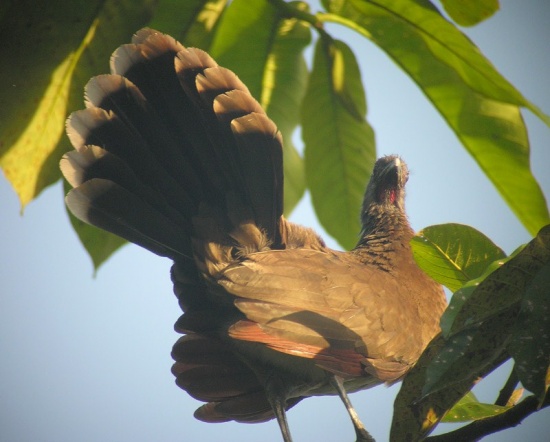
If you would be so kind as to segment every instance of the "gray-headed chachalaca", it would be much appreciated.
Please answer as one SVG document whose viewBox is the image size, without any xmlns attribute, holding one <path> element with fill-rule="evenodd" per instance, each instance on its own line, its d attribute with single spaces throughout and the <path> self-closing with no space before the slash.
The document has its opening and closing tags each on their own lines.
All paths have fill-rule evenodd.
<svg viewBox="0 0 550 442">
<path fill-rule="evenodd" d="M 194 415 L 205 422 L 238 421 L 252 423 L 277 418 L 285 441 L 291 440 L 284 412 L 305 397 L 338 393 L 349 410 L 359 440 L 371 440 L 345 394 L 385 382 L 392 383 L 402 378 L 439 330 L 439 318 L 446 304 L 443 290 L 415 265 L 409 244 L 413 234 L 404 211 L 404 195 L 408 172 L 405 164 L 397 155 L 378 159 L 366 191 L 361 213 L 362 231 L 357 246 L 350 252 L 331 251 L 313 231 L 283 218 L 283 188 L 282 143 L 279 131 L 234 73 L 219 66 L 204 51 L 184 47 L 170 37 L 145 28 L 135 35 L 132 43 L 118 48 L 111 58 L 111 74 L 92 78 L 86 88 L 86 109 L 72 113 L 66 128 L 74 149 L 61 160 L 62 173 L 74 188 L 65 198 L 74 216 L 173 260 L 172 281 L 183 313 L 175 328 L 185 335 L 173 346 L 174 370 L 178 385 L 194 397 L 206 403 Z"/>
</svg>

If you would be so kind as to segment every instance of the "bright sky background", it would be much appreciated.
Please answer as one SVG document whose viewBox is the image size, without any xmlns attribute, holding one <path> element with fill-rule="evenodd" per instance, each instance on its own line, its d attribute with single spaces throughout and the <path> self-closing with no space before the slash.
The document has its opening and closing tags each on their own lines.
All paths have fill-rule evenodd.
<svg viewBox="0 0 550 442">
<path fill-rule="evenodd" d="M 193 418 L 193 412 L 200 404 L 173 384 L 170 349 L 178 337 L 172 326 L 180 314 L 169 278 L 170 262 L 132 245 L 119 250 L 94 277 L 91 262 L 71 228 L 63 204 L 61 183 L 54 185 L 28 206 L 21 218 L 17 198 L 2 175 L 0 185 L 0 441 L 228 441 L 281 441 L 275 421 L 259 425 L 201 423 Z M 406 205 L 414 229 L 440 223 L 455 222 L 470 224 L 487 235 L 508 253 L 531 238 L 414 84 L 379 49 L 347 32 L 339 37 L 352 45 L 359 59 L 367 91 L 370 121 L 377 134 L 378 155 L 398 153 L 406 160 L 411 171 Z M 494 64 L 526 97 L 550 114 L 550 3 L 545 0 L 516 1 L 502 0 L 500 13 L 466 32 Z M 336 397 L 306 399 L 288 413 L 295 442 L 355 440 L 345 409 Z M 364 423 L 378 441 L 387 441 L 394 397 L 399 386 L 380 387 L 350 396 Z M 531 142 L 533 170 L 546 195 L 550 195 L 550 130 L 528 112 L 524 112 Z M 550 433 L 550 412 L 549 408 L 527 419 L 521 426 L 484 440 L 491 441 L 539 441 Z M 510 367 L 506 367 L 481 384 L 480 400 L 493 401 Z M 293 221 L 318 227 L 307 200 L 294 212 Z"/>
</svg>

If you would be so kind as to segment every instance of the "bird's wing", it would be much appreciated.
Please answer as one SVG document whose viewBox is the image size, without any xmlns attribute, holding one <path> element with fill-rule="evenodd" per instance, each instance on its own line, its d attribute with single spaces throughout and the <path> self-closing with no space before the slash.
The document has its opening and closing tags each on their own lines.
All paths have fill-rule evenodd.
<svg viewBox="0 0 550 442">
<path fill-rule="evenodd" d="M 228 267 L 217 282 L 236 297 L 235 305 L 247 318 L 232 325 L 229 331 L 230 336 L 236 339 L 263 343 L 272 349 L 299 357 L 315 359 L 318 366 L 345 376 L 359 376 L 366 372 L 386 381 L 398 379 L 408 369 L 413 358 L 408 349 L 417 348 L 419 338 L 414 320 L 416 307 L 393 274 L 362 264 L 353 254 L 318 250 L 296 249 L 253 254 L 238 264 Z"/>
</svg>

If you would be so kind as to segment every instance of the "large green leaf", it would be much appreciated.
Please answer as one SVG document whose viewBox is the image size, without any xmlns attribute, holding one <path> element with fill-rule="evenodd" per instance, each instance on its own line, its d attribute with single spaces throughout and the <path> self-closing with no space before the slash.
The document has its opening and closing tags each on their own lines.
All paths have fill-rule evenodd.
<svg viewBox="0 0 550 442">
<path fill-rule="evenodd" d="M 550 225 L 542 229 L 537 236 L 524 248 L 511 259 L 506 262 L 487 277 L 477 287 L 462 305 L 454 315 L 454 320 L 449 323 L 449 327 L 442 330 L 448 336 L 480 323 L 497 314 L 510 308 L 519 308 L 523 298 L 539 272 L 550 259 Z M 452 298 L 449 307 L 454 307 Z M 445 311 L 444 316 L 449 313 Z"/>
<path fill-rule="evenodd" d="M 183 44 L 190 47 L 197 47 L 204 50 L 208 50 L 212 41 L 217 26 L 229 0 L 162 0 L 159 4 L 150 26 L 174 37 Z"/>
<path fill-rule="evenodd" d="M 209 52 L 219 64 L 236 72 L 256 99 L 261 102 L 263 88 L 264 74 L 273 41 L 276 35 L 281 18 L 276 8 L 264 0 L 234 0 L 228 7 L 223 15 Z"/>
<path fill-rule="evenodd" d="M 528 138 L 519 107 L 526 107 L 540 117 L 546 124 L 550 124 L 550 118 L 522 96 L 507 80 L 503 78 L 470 40 L 442 16 L 428 0 L 325 0 L 324 3 L 332 14 L 320 15 L 320 19 L 341 22 L 360 32 L 379 46 L 414 80 L 452 129 L 528 230 L 534 235 L 543 226 L 550 222 L 550 218 L 544 197 L 538 184 L 530 171 Z"/>
<path fill-rule="evenodd" d="M 467 282 L 477 278 L 482 275 L 489 264 L 495 261 L 506 257 L 505 253 L 488 238 L 480 232 L 469 226 L 457 224 L 445 224 L 425 228 L 414 237 L 411 244 L 415 259 L 420 267 L 434 279 L 454 292 Z"/>
<path fill-rule="evenodd" d="M 284 166 L 285 186 L 284 205 L 287 216 L 302 197 L 306 187 L 303 160 L 297 151 L 292 141 L 292 135 L 300 121 L 300 105 L 304 96 L 309 74 L 302 50 L 311 42 L 311 35 L 309 27 L 303 22 L 296 19 L 288 19 L 280 21 L 271 49 L 264 74 L 264 87 L 262 93 L 261 102 L 269 116 L 274 120 L 283 135 L 284 145 Z"/>
<path fill-rule="evenodd" d="M 264 0 L 234 0 L 226 11 L 218 29 L 210 51 L 219 64 L 235 71 L 274 121 L 283 135 L 284 145 L 285 200 L 285 212 L 289 213 L 303 195 L 305 184 L 302 160 L 292 143 L 292 134 L 299 122 L 299 106 L 304 94 L 308 74 L 302 50 L 309 44 L 311 38 L 309 29 L 304 23 L 294 19 L 286 19 L 280 14 L 279 10 Z M 306 7 L 303 3 L 298 2 L 291 4 L 300 10 Z"/>
<path fill-rule="evenodd" d="M 478 381 L 506 361 L 509 357 L 505 350 L 507 327 L 511 327 L 517 313 L 508 311 L 491 318 L 479 326 L 475 331 L 466 330 L 454 336 L 450 341 L 439 335 L 431 342 L 418 361 L 405 378 L 394 404 L 394 414 L 390 440 L 420 440 L 427 435 L 461 398 L 465 396 Z"/>
<path fill-rule="evenodd" d="M 472 26 L 492 16 L 499 8 L 499 0 L 441 0 L 441 2 L 447 12 L 456 23 L 462 26 Z"/>
<path fill-rule="evenodd" d="M 495 369 L 517 350 L 515 369 L 519 376 L 540 399 L 546 387 L 544 368 L 548 369 L 550 345 L 540 342 L 548 333 L 548 266 L 550 262 L 550 226 L 545 226 L 533 240 L 492 273 L 485 272 L 486 278 L 471 290 L 459 308 L 452 302 L 463 290 L 456 292 L 444 316 L 451 314 L 455 321 L 444 321 L 443 333 L 432 341 L 417 363 L 405 378 L 394 407 L 394 420 L 392 426 L 392 440 L 416 440 L 425 436 L 453 406 L 462 397 L 470 390 L 477 381 Z M 530 348 L 519 349 L 522 344 Z M 523 378 L 522 372 L 529 376 Z"/>
<path fill-rule="evenodd" d="M 515 354 L 517 373 L 521 381 L 530 384 L 529 388 L 543 396 L 545 391 L 545 377 L 550 361 L 550 345 L 538 343 L 538 338 L 549 332 L 548 307 L 548 285 L 547 270 L 550 263 L 550 226 L 547 226 L 520 252 L 489 275 L 457 305 L 452 301 L 460 292 L 456 293 L 442 319 L 442 329 L 446 342 L 427 370 L 427 378 L 423 394 L 430 394 L 462 380 L 474 379 L 478 371 L 492 364 L 506 351 Z"/>
<path fill-rule="evenodd" d="M 442 388 L 428 394 L 424 394 L 424 386 L 429 380 L 428 370 L 433 364 L 434 359 L 439 355 L 447 342 L 440 334 L 430 343 L 420 358 L 404 379 L 400 390 L 394 403 L 394 410 L 390 436 L 391 441 L 414 441 L 421 440 L 429 434 L 437 424 L 456 403 L 467 394 L 478 380 L 486 375 L 506 359 L 502 354 L 494 361 L 477 370 L 474 376 L 449 377 L 449 383 L 448 388 Z M 461 374 L 459 370 L 455 372 Z"/>
<path fill-rule="evenodd" d="M 13 104 L 0 106 L 0 165 L 17 193 L 23 207 L 35 197 L 45 187 L 60 178 L 58 162 L 63 152 L 70 148 L 64 133 L 64 123 L 68 112 L 82 106 L 82 93 L 84 85 L 91 75 L 107 69 L 110 54 L 118 44 L 129 39 L 133 32 L 146 23 L 151 14 L 154 1 L 77 0 L 73 1 L 52 0 L 47 2 L 31 2 L 13 1 L 3 10 L 0 26 L 0 58 L 9 63 L 9 69 L 0 70 L 0 102 Z"/>
<path fill-rule="evenodd" d="M 507 309 L 493 314 L 480 324 L 460 330 L 447 338 L 444 346 L 426 369 L 426 381 L 421 395 L 427 396 L 439 391 L 452 389 L 459 385 L 471 383 L 473 385 L 478 378 L 483 377 L 479 374 L 487 370 L 491 371 L 499 365 L 498 361 L 503 361 L 508 358 L 506 347 L 510 334 L 510 330 L 514 326 L 519 310 L 516 304 Z"/>
<path fill-rule="evenodd" d="M 467 282 L 454 293 L 450 303 L 451 307 L 446 310 L 443 315 L 440 323 L 442 330 L 446 333 L 449 331 L 456 317 L 461 310 L 464 304 L 467 303 L 472 293 L 476 290 L 480 283 L 484 281 L 488 275 L 500 267 L 512 257 L 507 257 L 491 262 L 480 276 Z"/>
<path fill-rule="evenodd" d="M 313 68 L 305 97 L 302 106 L 302 133 L 305 145 L 306 176 L 314 207 L 322 226 L 346 249 L 352 248 L 357 242 L 360 229 L 359 214 L 364 189 L 371 172 L 376 156 L 373 130 L 365 120 L 366 110 L 365 94 L 361 82 L 359 69 L 353 54 L 345 44 L 339 41 L 334 41 L 326 37 L 318 40 L 315 51 Z"/>
</svg>

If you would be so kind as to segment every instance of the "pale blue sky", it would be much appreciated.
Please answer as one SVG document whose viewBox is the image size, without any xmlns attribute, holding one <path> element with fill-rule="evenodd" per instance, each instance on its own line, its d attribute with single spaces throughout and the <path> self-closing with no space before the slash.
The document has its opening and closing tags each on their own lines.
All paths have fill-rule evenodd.
<svg viewBox="0 0 550 442">
<path fill-rule="evenodd" d="M 92 265 L 71 228 L 63 206 L 62 188 L 59 183 L 46 190 L 20 217 L 17 199 L 3 176 L 0 180 L 0 355 L 0 441 L 139 441 L 281 441 L 275 422 L 255 425 L 233 424 L 203 424 L 191 416 L 198 403 L 173 384 L 170 351 L 178 336 L 171 327 L 180 314 L 169 279 L 170 262 L 132 245 L 123 248 L 93 277 Z M 445 222 L 467 223 L 482 231 L 508 253 L 531 238 L 414 84 L 379 49 L 347 32 L 341 38 L 354 46 L 366 85 L 370 122 L 376 130 L 378 155 L 398 153 L 408 162 L 411 173 L 406 204 L 414 229 Z M 491 61 L 526 97 L 550 114 L 550 54 L 549 49 L 550 3 L 544 0 L 524 2 L 501 0 L 502 10 L 482 25 L 465 31 Z M 353 429 L 338 398 L 308 398 L 288 413 L 295 441 L 354 441 Z M 382 387 L 354 394 L 351 398 L 368 430 L 380 441 L 387 440 L 393 401 L 398 385 L 389 389 Z M 528 112 L 524 112 L 532 147 L 532 168 L 546 195 L 550 195 L 550 130 Z M 527 419 L 523 425 L 485 440 L 496 441 L 536 441 L 550 433 L 550 409 Z M 509 367 L 483 382 L 489 386 L 478 393 L 481 399 L 492 401 Z M 318 227 L 306 199 L 293 214 L 293 221 Z"/>
</svg>

